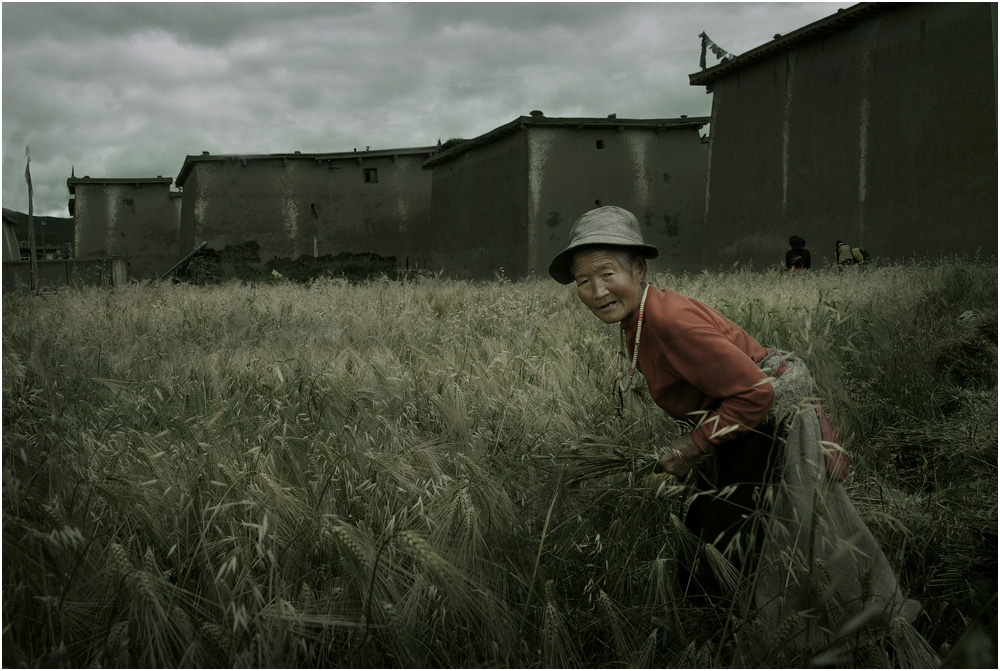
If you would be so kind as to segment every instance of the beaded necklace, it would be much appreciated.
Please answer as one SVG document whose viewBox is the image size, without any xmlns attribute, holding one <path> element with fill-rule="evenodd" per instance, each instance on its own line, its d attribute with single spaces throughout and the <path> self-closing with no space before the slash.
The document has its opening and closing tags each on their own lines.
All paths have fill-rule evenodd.
<svg viewBox="0 0 1000 671">
<path fill-rule="evenodd" d="M 640 302 L 636 336 L 632 357 L 630 359 L 626 353 L 625 329 L 623 324 L 619 330 L 620 336 L 619 366 L 616 383 L 617 401 L 617 415 L 622 416 L 624 405 L 623 396 L 632 386 L 637 369 L 639 348 L 644 315 L 644 308 L 650 284 L 646 284 Z M 629 373 L 626 381 L 623 364 L 626 360 L 629 365 Z"/>
</svg>

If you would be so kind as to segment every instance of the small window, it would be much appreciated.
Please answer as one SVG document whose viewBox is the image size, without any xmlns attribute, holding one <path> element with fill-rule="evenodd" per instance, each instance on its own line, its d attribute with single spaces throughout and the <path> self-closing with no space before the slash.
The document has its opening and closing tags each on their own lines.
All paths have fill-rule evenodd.
<svg viewBox="0 0 1000 671">
<path fill-rule="evenodd" d="M 378 183 L 378 174 L 376 168 L 368 168 L 364 170 L 364 179 L 365 183 Z"/>
<path fill-rule="evenodd" d="M 135 212 L 134 199 L 123 199 L 123 212 Z"/>
<path fill-rule="evenodd" d="M 596 148 L 599 149 L 603 149 L 605 145 L 603 140 L 597 140 L 596 143 Z"/>
</svg>

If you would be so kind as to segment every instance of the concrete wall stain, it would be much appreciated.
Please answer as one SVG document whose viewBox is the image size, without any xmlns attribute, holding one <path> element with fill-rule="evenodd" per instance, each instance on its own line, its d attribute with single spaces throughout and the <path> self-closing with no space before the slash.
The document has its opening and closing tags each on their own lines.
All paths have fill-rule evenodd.
<svg viewBox="0 0 1000 671">
<path fill-rule="evenodd" d="M 663 230 L 667 237 L 674 237 L 678 235 L 679 229 L 678 225 L 672 222 L 672 218 L 668 215 L 664 215 L 663 218 L 664 224 L 664 228 Z"/>
</svg>

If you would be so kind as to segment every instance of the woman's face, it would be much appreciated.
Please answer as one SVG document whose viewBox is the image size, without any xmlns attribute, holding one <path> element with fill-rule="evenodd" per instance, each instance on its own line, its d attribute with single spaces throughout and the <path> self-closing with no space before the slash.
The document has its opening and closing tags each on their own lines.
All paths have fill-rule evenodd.
<svg viewBox="0 0 1000 671">
<path fill-rule="evenodd" d="M 573 269 L 579 298 L 595 315 L 607 324 L 625 321 L 638 309 L 641 298 L 642 286 L 646 273 L 645 260 L 641 257 L 637 258 L 630 268 L 625 266 L 617 253 L 604 249 L 598 249 L 578 251 L 573 260 Z"/>
</svg>

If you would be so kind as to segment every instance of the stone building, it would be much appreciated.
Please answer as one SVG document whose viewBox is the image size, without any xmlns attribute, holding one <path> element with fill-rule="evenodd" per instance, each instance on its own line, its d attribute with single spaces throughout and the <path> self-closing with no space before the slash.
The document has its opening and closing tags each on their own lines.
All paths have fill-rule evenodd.
<svg viewBox="0 0 1000 671">
<path fill-rule="evenodd" d="M 185 254 L 206 240 L 216 249 L 256 242 L 262 264 L 271 260 L 345 254 L 372 254 L 395 257 L 400 268 L 407 264 L 407 254 L 427 232 L 431 176 L 422 170 L 422 163 L 434 152 L 434 146 L 334 153 L 302 153 L 255 155 L 215 155 L 207 153 L 187 157 L 175 182 L 184 192 L 180 230 L 180 247 Z"/>
<path fill-rule="evenodd" d="M 760 267 L 780 263 L 792 233 L 805 237 L 816 261 L 832 262 L 835 242 L 839 239 L 867 248 L 877 260 L 997 253 L 997 3 L 861 3 L 775 39 L 754 50 L 690 76 L 691 85 L 704 86 L 713 94 L 703 238 L 714 250 L 708 267 L 727 266 L 736 261 Z"/>
<path fill-rule="evenodd" d="M 93 178 L 87 176 L 80 178 L 72 177 L 66 180 L 70 195 L 69 211 L 75 221 L 74 256 L 77 260 L 121 256 L 126 260 L 129 276 L 142 279 L 155 278 L 174 264 L 180 255 L 178 236 L 180 208 L 180 194 L 171 190 L 172 179 L 163 177 L 149 178 Z"/>
<path fill-rule="evenodd" d="M 706 144 L 698 132 L 709 119 L 546 118 L 537 112 L 458 145 L 327 153 L 188 155 L 175 181 L 180 192 L 170 192 L 171 179 L 69 179 L 70 209 L 76 224 L 77 254 L 86 258 L 120 255 L 128 259 L 130 275 L 141 278 L 162 276 L 204 242 L 230 265 L 265 265 L 287 269 L 325 267 L 311 262 L 351 255 L 374 267 L 441 272 L 451 277 L 492 279 L 502 268 L 507 277 L 544 276 L 550 258 L 565 246 L 570 227 L 580 214 L 603 203 L 628 207 L 643 222 L 645 238 L 662 249 L 662 268 L 700 268 L 698 230 L 703 212 Z"/>
<path fill-rule="evenodd" d="M 709 118 L 647 119 L 587 118 L 549 118 L 536 111 L 431 157 L 423 166 L 433 174 L 430 212 L 435 234 L 426 238 L 417 255 L 425 266 L 453 276 L 490 279 L 502 268 L 506 277 L 546 276 L 550 259 L 566 246 L 571 226 L 583 212 L 601 205 L 616 205 L 631 210 L 643 225 L 644 239 L 662 249 L 658 267 L 696 268 L 700 265 L 698 238 L 703 212 L 706 149 L 699 132 Z"/>
</svg>

